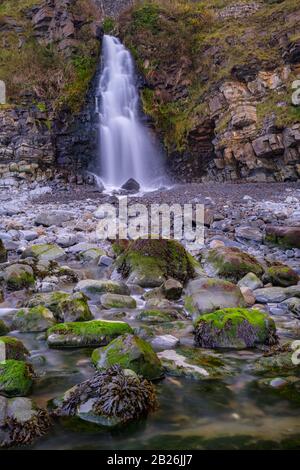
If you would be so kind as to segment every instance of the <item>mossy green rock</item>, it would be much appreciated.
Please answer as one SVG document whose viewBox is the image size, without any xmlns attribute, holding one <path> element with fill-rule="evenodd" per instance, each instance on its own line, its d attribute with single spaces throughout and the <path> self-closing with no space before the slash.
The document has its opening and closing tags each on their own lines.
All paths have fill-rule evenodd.
<svg viewBox="0 0 300 470">
<path fill-rule="evenodd" d="M 35 258 L 39 260 L 48 261 L 52 261 L 56 260 L 61 259 L 65 256 L 65 252 L 62 248 L 55 244 L 37 244 L 32 246 L 25 249 L 22 254 L 22 258 Z"/>
<path fill-rule="evenodd" d="M 223 278 L 234 281 L 238 281 L 250 272 L 255 274 L 260 278 L 264 272 L 263 268 L 256 258 L 234 247 L 219 247 L 214 249 L 209 250 L 205 256 L 204 261 L 204 266 L 209 275 L 222 277 Z"/>
<path fill-rule="evenodd" d="M 151 345 L 137 336 L 129 334 L 127 334 L 114 340 L 108 346 L 94 350 L 92 357 L 92 361 L 96 367 L 100 370 L 108 368 L 113 365 L 118 364 L 125 369 L 132 369 L 133 371 L 147 379 L 152 380 L 162 377 L 163 373 L 163 369 L 161 363 Z"/>
<path fill-rule="evenodd" d="M 87 279 L 89 280 L 83 280 L 78 283 L 75 288 L 75 292 L 81 292 L 85 294 L 89 299 L 98 302 L 100 302 L 103 294 L 109 293 L 121 295 L 129 295 L 130 293 L 128 286 L 122 282 L 113 281 L 109 280 L 93 280 Z"/>
<path fill-rule="evenodd" d="M 290 373 L 290 371 L 300 371 L 300 365 L 297 361 L 293 361 L 293 354 L 296 354 L 292 351 L 286 351 L 277 353 L 273 355 L 260 357 L 255 363 L 254 370 L 259 373 L 278 374 L 283 374 Z"/>
<path fill-rule="evenodd" d="M 5 335 L 9 332 L 9 328 L 3 320 L 0 320 L 0 336 Z"/>
<path fill-rule="evenodd" d="M 30 266 L 21 264 L 14 264 L 7 267 L 4 271 L 4 279 L 9 290 L 22 290 L 22 289 L 31 287 L 35 284 L 35 279 L 33 270 Z"/>
<path fill-rule="evenodd" d="M 22 396 L 26 396 L 29 392 L 32 386 L 32 367 L 23 361 L 11 360 L 7 360 L 0 363 L 0 394 L 9 397 Z"/>
<path fill-rule="evenodd" d="M 272 318 L 258 310 L 251 310 L 235 308 L 236 309 L 225 309 L 204 315 L 197 321 L 195 328 L 195 341 L 198 346 L 206 348 L 232 348 L 237 349 L 252 348 L 259 344 L 269 345 L 276 344 L 277 340 L 275 323 Z"/>
<path fill-rule="evenodd" d="M 78 292 L 71 294 L 60 291 L 55 292 L 37 294 L 30 299 L 28 303 L 28 307 L 34 307 L 39 305 L 43 305 L 52 312 L 56 320 L 61 322 L 80 321 L 90 321 L 93 317 L 88 304 L 86 296 L 82 293 Z"/>
<path fill-rule="evenodd" d="M 7 250 L 5 248 L 3 243 L 1 239 L 0 240 L 0 263 L 5 263 L 7 260 Z"/>
<path fill-rule="evenodd" d="M 133 297 L 129 296 L 114 294 L 104 294 L 101 298 L 101 306 L 106 309 L 121 308 L 126 308 L 133 309 L 137 307 L 136 301 Z"/>
<path fill-rule="evenodd" d="M 21 309 L 14 315 L 13 319 L 12 328 L 23 332 L 40 332 L 45 331 L 56 323 L 55 319 L 51 311 L 45 307 L 41 305 L 28 309 Z"/>
<path fill-rule="evenodd" d="M 26 361 L 27 357 L 29 356 L 29 352 L 22 342 L 18 339 L 13 337 L 6 336 L 2 336 L 0 339 L 0 353 L 1 355 L 1 348 L 3 344 L 4 350 L 5 351 L 2 351 L 5 355 L 5 360 L 11 359 L 19 361 Z"/>
<path fill-rule="evenodd" d="M 180 315 L 176 312 L 150 309 L 148 310 L 144 310 L 139 313 L 136 317 L 137 320 L 152 324 L 159 323 L 170 322 L 176 320 L 180 318 Z"/>
<path fill-rule="evenodd" d="M 112 340 L 121 335 L 128 333 L 132 333 L 131 327 L 125 322 L 97 320 L 86 322 L 71 322 L 57 325 L 49 329 L 47 333 L 48 345 L 53 348 L 67 348 L 90 347 L 96 347 L 105 346 Z"/>
<path fill-rule="evenodd" d="M 79 259 L 84 262 L 93 262 L 97 263 L 99 261 L 100 257 L 106 254 L 105 251 L 99 248 L 89 248 L 88 250 L 80 252 L 78 256 Z"/>
<path fill-rule="evenodd" d="M 172 240 L 160 239 L 146 240 L 138 239 L 130 243 L 117 259 L 116 263 L 119 271 L 124 277 L 128 279 L 128 283 L 140 285 L 142 287 L 158 287 L 169 277 L 184 283 L 195 275 L 195 262 L 192 257 L 179 242 Z"/>
<path fill-rule="evenodd" d="M 270 282 L 275 286 L 284 287 L 288 287 L 297 284 L 299 280 L 299 276 L 297 272 L 288 266 L 280 263 L 277 263 L 269 267 L 268 267 L 265 274 L 268 282 Z"/>
<path fill-rule="evenodd" d="M 266 226 L 266 241 L 268 242 L 277 244 L 287 248 L 300 248 L 300 227 L 293 227 L 271 226 Z"/>
<path fill-rule="evenodd" d="M 192 317 L 194 321 L 201 315 L 212 312 L 219 309 L 226 308 L 245 307 L 245 302 L 242 293 L 239 287 L 230 282 L 216 278 L 200 278 L 190 281 L 187 286 L 185 301 L 185 307 L 187 311 Z"/>
</svg>

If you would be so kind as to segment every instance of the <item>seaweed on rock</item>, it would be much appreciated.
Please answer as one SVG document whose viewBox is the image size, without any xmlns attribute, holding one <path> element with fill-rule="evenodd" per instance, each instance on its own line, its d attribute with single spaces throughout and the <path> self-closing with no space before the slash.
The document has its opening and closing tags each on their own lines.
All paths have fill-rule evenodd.
<svg viewBox="0 0 300 470">
<path fill-rule="evenodd" d="M 2 429 L 9 434 L 7 440 L 2 443 L 0 441 L 0 447 L 7 447 L 19 445 L 27 445 L 32 443 L 36 439 L 45 435 L 52 424 L 50 416 L 46 409 L 39 409 L 33 417 L 29 421 L 21 422 L 14 418 L 10 417 L 7 418 L 5 424 Z"/>
<path fill-rule="evenodd" d="M 65 399 L 60 407 L 55 411 L 58 416 L 74 416 L 77 412 L 78 407 L 83 403 L 93 398 L 95 399 L 93 410 L 95 414 L 120 420 L 123 424 L 147 415 L 157 407 L 157 402 L 155 389 L 153 385 L 147 380 L 142 379 L 133 372 L 124 370 L 117 364 L 102 372 L 98 373 L 91 378 L 73 388 Z"/>
</svg>

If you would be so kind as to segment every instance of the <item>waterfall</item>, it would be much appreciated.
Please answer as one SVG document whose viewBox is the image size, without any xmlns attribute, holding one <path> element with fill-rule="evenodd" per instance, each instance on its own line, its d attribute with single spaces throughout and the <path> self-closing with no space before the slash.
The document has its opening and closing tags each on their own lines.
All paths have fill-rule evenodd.
<svg viewBox="0 0 300 470">
<path fill-rule="evenodd" d="M 125 182 L 131 178 L 135 179 L 140 185 L 142 189 L 154 188 L 157 184 L 154 179 L 162 173 L 161 156 L 149 130 L 141 121 L 139 110 L 139 98 L 134 63 L 130 53 L 117 38 L 105 34 L 103 41 L 103 67 L 98 86 L 96 104 L 99 115 L 99 175 L 105 187 L 112 188 L 120 188 Z"/>
</svg>

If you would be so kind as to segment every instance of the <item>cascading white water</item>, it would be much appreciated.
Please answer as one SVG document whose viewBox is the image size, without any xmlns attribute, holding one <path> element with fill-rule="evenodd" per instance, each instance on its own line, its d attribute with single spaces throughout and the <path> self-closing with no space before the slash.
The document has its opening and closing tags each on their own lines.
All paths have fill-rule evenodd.
<svg viewBox="0 0 300 470">
<path fill-rule="evenodd" d="M 100 162 L 100 177 L 105 186 L 111 188 L 118 188 L 130 178 L 134 178 L 140 185 L 143 190 L 154 186 L 154 179 L 162 165 L 159 153 L 147 129 L 141 122 L 139 118 L 139 98 L 133 61 L 130 54 L 117 38 L 105 34 L 103 41 L 103 70 L 99 81 L 97 105 L 100 116 L 99 122 L 100 142 L 99 154 Z"/>
</svg>

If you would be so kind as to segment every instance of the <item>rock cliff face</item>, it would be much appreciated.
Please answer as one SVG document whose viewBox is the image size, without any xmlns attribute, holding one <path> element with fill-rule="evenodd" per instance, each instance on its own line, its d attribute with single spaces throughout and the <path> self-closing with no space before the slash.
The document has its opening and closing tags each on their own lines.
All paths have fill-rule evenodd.
<svg viewBox="0 0 300 470">
<path fill-rule="evenodd" d="M 120 33 L 135 55 L 139 67 L 146 77 L 147 87 L 143 93 L 144 110 L 153 118 L 153 124 L 164 140 L 169 158 L 169 167 L 180 180 L 206 180 L 228 181 L 243 179 L 250 181 L 274 181 L 297 180 L 300 175 L 300 106 L 292 105 L 293 83 L 300 75 L 300 14 L 299 3 L 293 0 L 279 1 L 237 2 L 218 2 L 213 9 L 210 2 L 174 2 L 173 6 L 164 6 L 162 2 L 140 5 L 123 15 L 120 22 Z"/>
<path fill-rule="evenodd" d="M 52 178 L 56 174 L 65 174 L 73 180 L 82 181 L 81 169 L 87 167 L 87 163 L 95 151 L 96 140 L 93 121 L 94 100 L 92 90 L 94 84 L 93 79 L 99 63 L 99 42 L 102 38 L 101 17 L 98 7 L 90 0 L 59 0 L 29 1 L 19 2 L 13 7 L 11 1 L 5 1 L 0 7 L 0 35 L 4 45 L 0 55 L 1 72 L 0 77 L 6 83 L 8 94 L 7 104 L 0 106 L 0 184 L 6 186 L 17 185 L 24 180 L 29 182 Z M 15 46 L 18 42 L 17 52 Z"/>
</svg>

